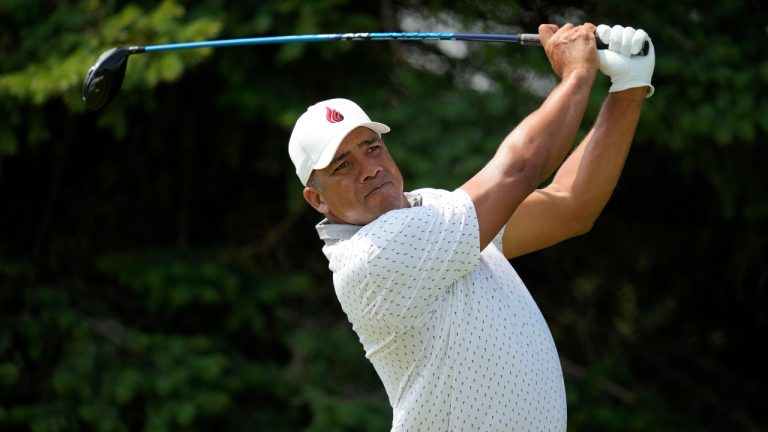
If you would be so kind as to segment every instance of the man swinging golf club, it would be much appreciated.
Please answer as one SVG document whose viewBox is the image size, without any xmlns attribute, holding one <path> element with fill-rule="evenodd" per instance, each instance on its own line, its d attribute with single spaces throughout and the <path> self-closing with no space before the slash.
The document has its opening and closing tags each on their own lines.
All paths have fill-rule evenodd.
<svg viewBox="0 0 768 432">
<path fill-rule="evenodd" d="M 620 176 L 645 99 L 655 91 L 651 83 L 655 57 L 652 43 L 647 56 L 634 56 L 649 38 L 645 31 L 615 26 L 545 24 L 539 27 L 540 38 L 559 83 L 540 106 L 509 133 L 486 166 L 454 192 L 428 188 L 405 193 L 402 176 L 381 138 L 390 128 L 371 120 L 359 106 L 346 99 L 332 99 L 312 105 L 296 122 L 288 147 L 307 202 L 326 217 L 317 226 L 330 267 L 337 297 L 386 389 L 393 411 L 392 431 L 566 431 L 566 401 L 562 372 L 554 342 L 542 314 L 507 259 L 538 250 L 588 231 L 609 198 Z M 598 68 L 611 78 L 612 85 L 592 129 L 567 158 L 585 111 Z M 610 49 L 596 51 L 595 37 L 599 37 Z M 554 173 L 553 181 L 542 190 L 536 187 Z"/>
</svg>

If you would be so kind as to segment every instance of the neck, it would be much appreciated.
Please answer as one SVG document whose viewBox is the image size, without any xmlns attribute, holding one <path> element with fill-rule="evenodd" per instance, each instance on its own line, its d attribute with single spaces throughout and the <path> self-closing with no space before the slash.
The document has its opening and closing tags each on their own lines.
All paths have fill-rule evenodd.
<svg viewBox="0 0 768 432">
<path fill-rule="evenodd" d="M 371 218 L 368 222 L 362 223 L 358 223 L 352 222 L 342 219 L 331 212 L 323 213 L 328 222 L 335 224 L 342 224 L 363 226 L 368 224 L 379 218 L 380 216 L 389 211 L 394 210 L 408 208 L 412 206 L 404 193 L 403 193 L 398 204 L 379 214 Z"/>
</svg>

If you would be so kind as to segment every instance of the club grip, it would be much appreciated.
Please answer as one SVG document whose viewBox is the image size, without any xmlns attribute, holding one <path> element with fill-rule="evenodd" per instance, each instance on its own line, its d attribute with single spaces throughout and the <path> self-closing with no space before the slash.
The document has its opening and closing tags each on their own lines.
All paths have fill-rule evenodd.
<svg viewBox="0 0 768 432">
<path fill-rule="evenodd" d="M 519 35 L 519 43 L 522 45 L 541 45 L 540 38 L 538 34 L 524 33 Z M 641 50 L 637 55 L 641 56 L 645 56 L 649 53 L 650 46 L 649 42 L 645 41 Z M 608 49 L 608 45 L 604 43 L 598 38 L 596 36 L 596 43 L 597 49 L 602 50 Z"/>
<path fill-rule="evenodd" d="M 530 46 L 531 45 L 541 45 L 540 38 L 538 34 L 534 34 L 524 33 L 520 35 L 519 42 L 522 45 Z"/>
<path fill-rule="evenodd" d="M 650 43 L 646 40 L 643 45 L 640 51 L 637 55 L 638 56 L 645 56 L 648 54 L 650 47 L 649 49 Z M 608 45 L 604 43 L 600 39 L 596 37 L 596 41 L 597 49 L 599 50 L 603 50 L 608 49 Z"/>
</svg>

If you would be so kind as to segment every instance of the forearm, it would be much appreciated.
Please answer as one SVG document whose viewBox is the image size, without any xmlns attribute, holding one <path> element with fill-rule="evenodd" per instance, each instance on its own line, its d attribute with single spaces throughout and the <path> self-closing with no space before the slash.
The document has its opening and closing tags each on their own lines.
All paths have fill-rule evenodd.
<svg viewBox="0 0 768 432">
<path fill-rule="evenodd" d="M 612 91 L 604 103 L 593 128 L 564 162 L 549 185 L 530 194 L 518 207 L 507 223 L 503 241 L 505 255 L 510 258 L 545 248 L 589 230 L 612 194 L 624 165 L 639 119 L 645 95 L 649 88 L 655 59 L 653 45 L 644 31 L 627 28 L 602 26 L 611 34 L 601 36 L 601 40 L 614 46 L 615 52 L 608 50 L 599 50 L 601 71 L 611 77 Z M 650 44 L 647 56 L 630 56 L 617 53 L 633 50 L 644 42 Z"/>
<path fill-rule="evenodd" d="M 495 155 L 485 167 L 461 187 L 472 199 L 478 218 L 481 251 L 492 240 L 518 207 L 557 166 L 569 150 L 584 114 L 599 63 L 594 37 L 595 27 L 588 23 L 580 26 L 543 24 L 539 27 L 540 39 L 554 72 L 562 80 L 538 109 L 526 118 L 504 139 Z"/>
<path fill-rule="evenodd" d="M 561 166 L 549 187 L 553 190 L 567 193 L 572 203 L 574 214 L 584 221 L 586 225 L 591 225 L 603 209 L 614 190 L 624 166 L 640 116 L 647 88 L 636 88 L 620 92 L 610 94 L 604 103 L 593 128 Z"/>
<path fill-rule="evenodd" d="M 507 136 L 490 162 L 476 175 L 461 187 L 471 196 L 481 223 L 481 249 L 489 243 L 511 216 L 517 206 L 545 179 L 550 175 L 566 155 L 572 144 L 585 111 L 595 71 L 575 72 L 565 78 L 551 94 L 540 108 L 526 118 Z"/>
<path fill-rule="evenodd" d="M 584 114 L 595 75 L 589 72 L 577 72 L 564 79 L 539 108 L 521 122 L 503 141 L 492 162 L 500 166 L 494 171 L 503 173 L 505 168 L 519 168 L 517 164 L 524 163 L 534 168 L 534 187 L 550 176 L 561 162 L 571 147 Z"/>
</svg>

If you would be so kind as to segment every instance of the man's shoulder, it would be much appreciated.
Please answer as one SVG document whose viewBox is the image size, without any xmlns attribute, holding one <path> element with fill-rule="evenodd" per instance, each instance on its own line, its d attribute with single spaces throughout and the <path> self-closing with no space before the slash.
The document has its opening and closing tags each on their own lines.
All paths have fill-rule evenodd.
<svg viewBox="0 0 768 432">
<path fill-rule="evenodd" d="M 409 198 L 414 197 L 422 201 L 426 200 L 429 201 L 435 200 L 444 199 L 449 196 L 451 192 L 447 190 L 434 188 L 421 188 L 405 193 Z"/>
<path fill-rule="evenodd" d="M 399 234 L 405 229 L 420 219 L 428 218 L 427 214 L 435 212 L 440 213 L 442 208 L 449 208 L 464 207 L 471 201 L 466 193 L 458 189 L 453 191 L 431 188 L 422 188 L 405 193 L 411 205 L 407 208 L 392 210 L 385 213 L 375 220 L 364 226 L 360 226 L 330 223 L 326 220 L 317 225 L 317 230 L 327 246 L 338 246 L 358 248 L 373 246 L 380 246 Z"/>
<path fill-rule="evenodd" d="M 422 188 L 406 193 L 413 206 L 413 200 L 418 200 L 418 206 L 431 207 L 447 207 L 451 208 L 456 207 L 465 207 L 471 204 L 471 199 L 466 192 L 459 188 L 455 189 L 451 191 L 443 189 L 431 188 Z"/>
</svg>

